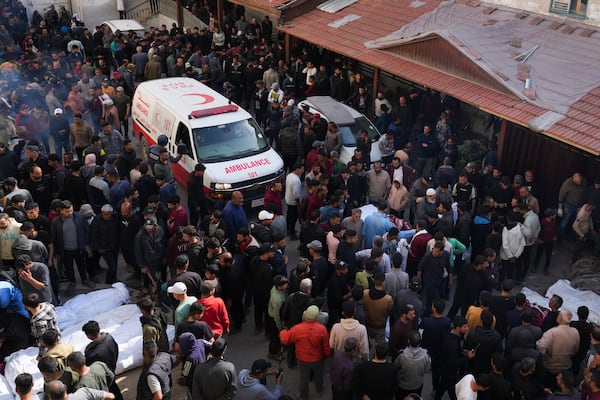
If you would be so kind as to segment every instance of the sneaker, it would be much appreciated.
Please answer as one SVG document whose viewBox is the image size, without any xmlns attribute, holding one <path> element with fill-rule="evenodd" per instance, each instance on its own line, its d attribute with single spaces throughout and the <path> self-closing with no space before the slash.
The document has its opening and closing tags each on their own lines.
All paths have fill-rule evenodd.
<svg viewBox="0 0 600 400">
<path fill-rule="evenodd" d="M 83 284 L 89 288 L 93 289 L 93 288 L 97 287 L 96 286 L 95 282 L 89 279 L 84 281 L 83 280 Z"/>
</svg>

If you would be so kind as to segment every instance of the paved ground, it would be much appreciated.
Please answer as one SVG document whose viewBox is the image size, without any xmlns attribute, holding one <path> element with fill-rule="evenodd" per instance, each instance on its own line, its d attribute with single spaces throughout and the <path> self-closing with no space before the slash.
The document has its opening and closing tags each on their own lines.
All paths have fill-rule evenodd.
<svg viewBox="0 0 600 400">
<path fill-rule="evenodd" d="M 254 328 L 250 315 L 249 322 L 245 324 L 242 332 L 229 336 L 229 347 L 225 358 L 235 364 L 238 372 L 244 368 L 249 368 L 254 360 L 258 358 L 266 358 L 268 343 L 263 334 L 254 335 Z M 540 272 L 530 275 L 527 279 L 527 286 L 542 293 L 558 279 L 562 278 L 563 272 L 567 270 L 570 264 L 570 243 L 565 243 L 554 252 L 551 267 L 551 275 L 547 276 Z M 135 389 L 140 369 L 135 369 L 118 376 L 118 382 L 123 391 L 124 399 L 129 400 L 135 399 Z M 288 370 L 285 362 L 281 365 L 284 370 L 283 393 L 295 396 L 298 386 L 298 375 L 297 370 Z M 327 375 L 325 379 L 325 393 L 320 397 L 316 395 L 314 384 L 310 389 L 310 399 L 330 399 L 331 395 L 328 373 L 329 363 L 326 369 Z M 289 268 L 295 267 L 298 257 L 297 247 L 298 241 L 288 243 L 287 253 L 289 258 Z M 173 399 L 178 400 L 186 399 L 186 389 L 174 382 L 173 389 Z M 129 275 L 121 259 L 118 274 L 119 278 L 125 280 Z M 430 381 L 426 379 L 423 396 L 424 399 L 431 398 L 431 386 Z M 128 285 L 138 287 L 138 282 L 127 281 Z M 177 368 L 173 373 L 174 381 L 179 373 Z M 273 385 L 274 377 L 269 377 L 269 386 Z M 89 291 L 86 287 L 80 286 L 80 292 Z M 97 288 L 102 288 L 107 286 L 99 284 Z M 273 368 L 277 368 L 278 364 L 274 363 Z M 138 292 L 132 288 L 132 294 Z"/>
<path fill-rule="evenodd" d="M 263 334 L 255 335 L 251 316 L 241 332 L 230 336 L 228 350 L 225 358 L 234 363 L 238 372 L 244 368 L 249 368 L 254 360 L 258 358 L 266 358 L 268 343 Z M 526 285 L 530 288 L 542 293 L 558 279 L 563 278 L 563 273 L 567 271 L 570 265 L 572 243 L 566 241 L 554 251 L 551 266 L 551 275 L 545 276 L 539 269 L 537 274 L 530 274 L 527 279 Z M 137 380 L 140 372 L 139 368 L 120 375 L 117 379 L 125 400 L 135 400 Z M 288 370 L 285 362 L 281 365 L 284 370 L 284 378 L 282 388 L 282 393 L 297 398 L 299 377 L 297 369 Z M 310 385 L 310 399 L 331 399 L 329 376 L 329 361 L 326 368 L 325 391 L 321 396 L 317 396 L 314 385 Z M 298 260 L 297 241 L 288 242 L 287 253 L 289 258 L 288 269 L 294 268 Z M 129 275 L 122 259 L 120 259 L 118 277 L 123 280 L 131 287 L 139 287 L 139 282 L 125 281 Z M 186 388 L 174 383 L 172 399 L 177 400 L 183 400 L 187 399 Z M 430 377 L 426 377 L 423 394 L 424 399 L 432 399 Z M 90 290 L 78 284 L 78 293 L 86 292 Z M 184 189 L 179 189 L 181 197 L 184 201 L 187 197 Z M 173 374 L 174 382 L 179 375 L 179 369 L 174 369 Z M 272 387 L 274 383 L 274 377 L 268 377 L 268 386 Z M 107 285 L 99 284 L 96 289 L 107 287 Z M 136 289 L 132 289 L 132 294 L 136 293 Z M 279 367 L 274 363 L 273 368 Z M 453 298 L 452 292 L 449 299 Z"/>
</svg>

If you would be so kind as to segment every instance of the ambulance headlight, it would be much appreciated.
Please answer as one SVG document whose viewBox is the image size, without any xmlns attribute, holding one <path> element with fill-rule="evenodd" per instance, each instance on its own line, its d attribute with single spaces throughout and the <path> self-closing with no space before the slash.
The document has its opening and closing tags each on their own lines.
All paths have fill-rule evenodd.
<svg viewBox="0 0 600 400">
<path fill-rule="evenodd" d="M 215 183 L 215 190 L 228 190 L 232 188 L 232 185 L 228 183 Z"/>
</svg>

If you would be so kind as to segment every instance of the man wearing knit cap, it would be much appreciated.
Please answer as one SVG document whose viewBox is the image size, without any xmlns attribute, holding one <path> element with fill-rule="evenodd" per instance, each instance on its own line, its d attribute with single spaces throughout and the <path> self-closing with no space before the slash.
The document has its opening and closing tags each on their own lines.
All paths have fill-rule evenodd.
<svg viewBox="0 0 600 400">
<path fill-rule="evenodd" d="M 304 399 L 308 399 L 308 385 L 311 372 L 314 378 L 316 388 L 318 393 L 322 395 L 323 389 L 324 361 L 331 353 L 331 348 L 329 345 L 329 337 L 325 326 L 316 321 L 319 314 L 318 306 L 312 305 L 307 308 L 303 315 L 304 321 L 296 325 L 289 330 L 284 329 L 280 333 L 280 339 L 284 345 L 291 343 L 295 344 L 295 352 L 299 367 L 300 373 L 300 398 Z"/>
</svg>

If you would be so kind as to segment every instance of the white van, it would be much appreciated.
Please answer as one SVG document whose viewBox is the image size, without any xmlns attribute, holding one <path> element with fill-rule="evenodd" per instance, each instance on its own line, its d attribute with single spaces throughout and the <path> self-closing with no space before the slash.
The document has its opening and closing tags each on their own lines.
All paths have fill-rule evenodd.
<svg viewBox="0 0 600 400">
<path fill-rule="evenodd" d="M 356 145 L 357 140 L 362 130 L 367 131 L 372 144 L 370 157 L 371 163 L 381 159 L 381 153 L 377 144 L 382 135 L 370 120 L 366 116 L 349 106 L 337 101 L 329 96 L 313 96 L 305 99 L 298 104 L 298 108 L 302 110 L 303 106 L 308 106 L 310 115 L 317 113 L 328 122 L 335 122 L 342 134 L 343 140 L 343 146 L 340 155 L 340 161 L 346 164 L 351 161 Z"/>
<path fill-rule="evenodd" d="M 134 129 L 141 141 L 144 154 L 147 154 L 148 146 L 156 143 L 159 135 L 164 134 L 169 138 L 168 150 L 173 154 L 186 152 L 178 163 L 173 165 L 174 175 L 178 182 L 186 187 L 189 175 L 197 163 L 203 163 L 206 167 L 204 178 L 205 192 L 215 200 L 229 197 L 230 193 L 238 190 L 244 193 L 245 200 L 250 201 L 253 208 L 264 205 L 265 186 L 284 176 L 284 164 L 278 153 L 270 147 L 260 127 L 249 113 L 212 89 L 191 78 L 166 78 L 141 83 L 137 88 L 132 103 L 132 120 Z"/>
<path fill-rule="evenodd" d="M 129 19 L 119 19 L 115 20 L 109 20 L 101 22 L 101 27 L 108 26 L 113 34 L 118 30 L 124 34 L 127 34 L 130 30 L 135 32 L 138 37 L 142 38 L 145 32 L 145 28 L 137 20 Z"/>
</svg>

